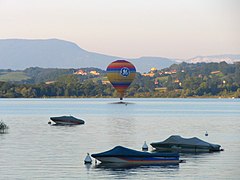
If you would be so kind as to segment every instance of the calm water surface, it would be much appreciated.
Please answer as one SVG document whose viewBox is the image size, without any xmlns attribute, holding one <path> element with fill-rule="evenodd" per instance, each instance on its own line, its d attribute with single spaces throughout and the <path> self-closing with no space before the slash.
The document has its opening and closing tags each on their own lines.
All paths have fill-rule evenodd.
<svg viewBox="0 0 240 180">
<path fill-rule="evenodd" d="M 10 128 L 7 134 L 0 134 L 0 179 L 120 179 L 234 179 L 238 180 L 240 176 L 240 99 L 126 99 L 126 101 L 134 104 L 110 104 L 119 100 L 115 99 L 0 99 L 0 120 L 3 120 Z M 184 137 L 191 137 L 195 136 L 212 143 L 220 144 L 225 151 L 219 153 L 201 154 L 182 154 L 180 159 L 185 159 L 187 163 L 182 163 L 177 166 L 153 166 L 125 167 L 103 166 L 99 163 L 88 166 L 84 165 L 83 161 L 88 151 L 91 154 L 108 150 L 118 145 L 140 150 L 144 141 L 147 141 L 148 145 L 152 142 L 161 141 L 174 134 L 180 135 Z M 85 125 L 67 127 L 61 126 L 51 126 L 47 124 L 50 116 L 60 116 L 62 115 L 72 115 L 85 120 Z M 208 138 L 204 136 L 206 129 L 209 134 Z"/>
</svg>

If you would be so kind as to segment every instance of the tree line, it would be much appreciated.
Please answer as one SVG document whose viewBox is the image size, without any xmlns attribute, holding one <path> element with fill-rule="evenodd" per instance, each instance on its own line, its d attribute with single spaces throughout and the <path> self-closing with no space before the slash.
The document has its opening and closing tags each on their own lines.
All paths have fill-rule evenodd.
<svg viewBox="0 0 240 180">
<path fill-rule="evenodd" d="M 154 70 L 151 76 L 144 75 L 137 73 L 136 78 L 127 90 L 126 93 L 126 97 L 204 97 L 233 97 L 240 98 L 240 63 L 228 64 L 225 61 L 220 63 L 202 63 L 192 64 L 184 63 L 171 65 L 170 67 L 160 70 Z M 38 69 L 27 69 L 28 73 L 32 73 L 38 83 L 30 83 L 0 82 L 0 98 L 32 98 L 55 97 L 118 97 L 118 94 L 111 84 L 104 84 L 102 80 L 106 77 L 106 72 L 102 70 L 99 77 L 96 77 L 91 75 L 87 76 L 77 75 L 72 73 L 73 69 L 67 70 L 67 69 L 59 71 L 56 69 L 44 73 L 44 76 L 49 80 L 53 80 L 55 81 L 47 85 L 44 81 L 44 78 L 35 72 L 40 70 Z M 56 74 L 54 75 L 49 75 L 49 72 Z"/>
</svg>

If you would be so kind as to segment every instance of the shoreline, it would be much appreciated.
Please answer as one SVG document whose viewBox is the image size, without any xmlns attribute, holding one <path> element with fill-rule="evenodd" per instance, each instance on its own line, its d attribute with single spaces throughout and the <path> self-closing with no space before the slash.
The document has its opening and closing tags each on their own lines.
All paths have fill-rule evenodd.
<svg viewBox="0 0 240 180">
<path fill-rule="evenodd" d="M 195 96 L 191 97 L 125 97 L 122 99 L 129 99 L 127 98 L 136 99 L 142 99 L 140 98 L 147 99 L 240 99 L 237 97 L 231 96 L 227 97 L 215 96 Z M 92 97 L 94 96 L 88 97 L 81 97 L 83 96 L 75 97 L 71 96 L 67 97 L 59 96 L 54 96 L 52 97 L 0 97 L 0 99 L 101 99 L 99 98 L 106 99 L 119 99 L 119 97 Z"/>
</svg>

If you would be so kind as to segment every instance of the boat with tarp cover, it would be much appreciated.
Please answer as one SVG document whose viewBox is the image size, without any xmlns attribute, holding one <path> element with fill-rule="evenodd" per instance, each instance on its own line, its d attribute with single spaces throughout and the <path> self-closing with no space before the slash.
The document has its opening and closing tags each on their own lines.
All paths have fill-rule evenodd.
<svg viewBox="0 0 240 180">
<path fill-rule="evenodd" d="M 162 153 L 152 152 L 154 153 L 138 151 L 121 146 L 117 146 L 112 149 L 101 153 L 93 154 L 91 156 L 96 159 L 102 162 L 103 163 L 121 163 L 140 164 L 148 164 L 152 165 L 157 164 L 177 164 L 180 162 L 178 153 Z"/>
<path fill-rule="evenodd" d="M 76 118 L 72 116 L 60 116 L 58 117 L 51 117 L 49 118 L 57 124 L 55 125 L 77 125 L 86 123 L 84 121 L 84 120 Z"/>
<path fill-rule="evenodd" d="M 154 142 L 150 144 L 152 147 L 156 148 L 157 151 L 162 151 L 166 152 L 171 151 L 183 152 L 185 153 L 187 152 L 192 153 L 211 152 L 221 151 L 223 149 L 220 149 L 221 146 L 217 144 L 215 144 L 209 143 L 200 139 L 196 137 L 190 138 L 182 138 L 181 136 L 177 135 L 173 135 L 161 142 Z"/>
</svg>

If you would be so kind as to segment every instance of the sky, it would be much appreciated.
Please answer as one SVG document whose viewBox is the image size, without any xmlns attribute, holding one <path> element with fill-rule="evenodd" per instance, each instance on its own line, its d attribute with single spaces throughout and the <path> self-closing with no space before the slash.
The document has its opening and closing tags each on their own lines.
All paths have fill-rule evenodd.
<svg viewBox="0 0 240 180">
<path fill-rule="evenodd" d="M 0 39 L 8 39 L 12 38 L 27 39 L 48 39 L 55 38 L 74 42 L 87 51 L 128 58 L 136 58 L 144 56 L 155 56 L 171 58 L 188 59 L 199 55 L 240 54 L 240 0 L 0 0 Z"/>
</svg>

